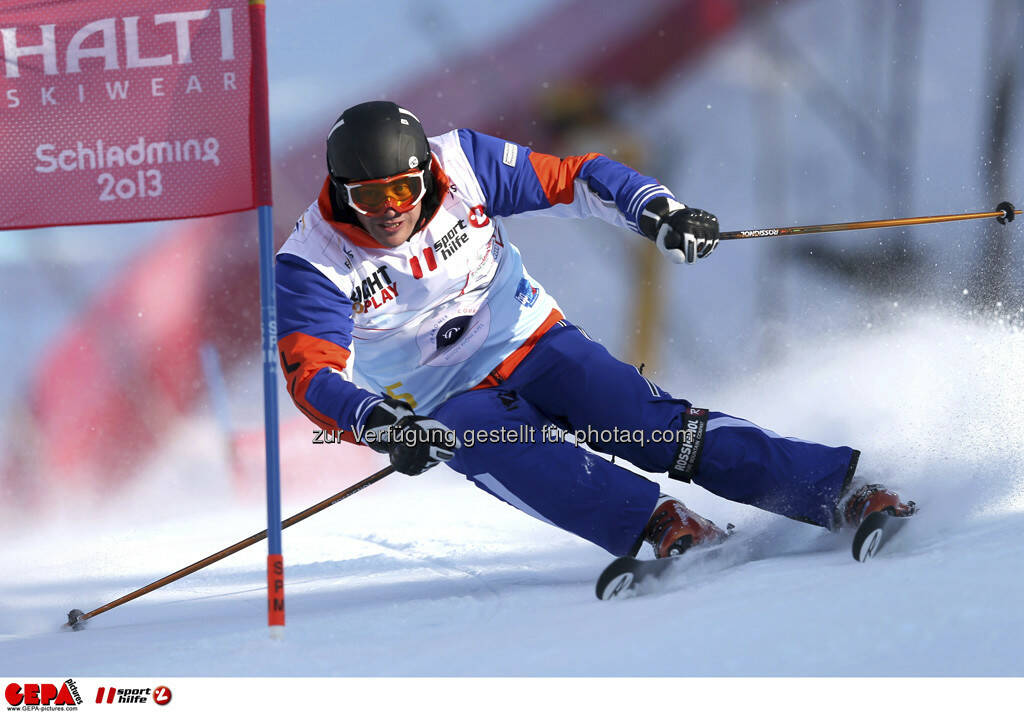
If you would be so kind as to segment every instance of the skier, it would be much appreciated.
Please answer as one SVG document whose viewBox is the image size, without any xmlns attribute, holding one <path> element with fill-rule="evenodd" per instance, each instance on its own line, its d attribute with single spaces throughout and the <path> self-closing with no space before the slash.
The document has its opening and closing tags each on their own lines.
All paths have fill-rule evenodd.
<svg viewBox="0 0 1024 713">
<path fill-rule="evenodd" d="M 646 471 L 697 484 L 722 497 L 830 529 L 859 523 L 867 514 L 888 508 L 905 515 L 914 507 L 886 488 L 853 482 L 859 451 L 784 437 L 738 417 L 691 406 L 616 359 L 563 316 L 553 296 L 526 272 L 518 249 L 507 240 L 501 218 L 518 214 L 599 218 L 647 237 L 674 263 L 692 263 L 711 254 L 719 240 L 716 216 L 678 202 L 668 187 L 596 152 L 562 159 L 471 130 L 459 129 L 428 139 L 417 116 L 392 102 L 374 101 L 351 107 L 331 126 L 327 136 L 327 175 L 319 196 L 300 217 L 276 261 L 278 346 L 288 389 L 297 407 L 318 425 L 387 454 L 397 471 L 415 476 L 442 461 L 486 491 L 525 512 L 593 542 L 614 555 L 635 555 L 646 540 L 660 558 L 723 539 L 724 531 L 660 490 L 657 484 L 560 437 L 575 432 L 592 450 L 622 458 Z"/>
</svg>

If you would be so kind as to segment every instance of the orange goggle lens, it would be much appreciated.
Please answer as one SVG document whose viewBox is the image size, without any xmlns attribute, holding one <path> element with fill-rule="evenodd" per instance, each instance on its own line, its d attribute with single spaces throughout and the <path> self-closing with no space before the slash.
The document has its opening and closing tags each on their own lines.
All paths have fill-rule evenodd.
<svg viewBox="0 0 1024 713">
<path fill-rule="evenodd" d="M 379 214 L 391 209 L 401 213 L 407 212 L 416 206 L 425 195 L 424 171 L 420 169 L 386 178 L 344 184 L 349 205 L 358 212 L 368 215 Z"/>
</svg>

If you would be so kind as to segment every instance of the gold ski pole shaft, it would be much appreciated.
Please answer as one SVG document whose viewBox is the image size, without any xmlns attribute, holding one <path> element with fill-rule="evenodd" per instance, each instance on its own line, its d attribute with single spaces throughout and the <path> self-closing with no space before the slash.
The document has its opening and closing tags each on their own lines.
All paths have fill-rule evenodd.
<svg viewBox="0 0 1024 713">
<path fill-rule="evenodd" d="M 995 218 L 1002 224 L 1013 221 L 1014 217 L 1023 211 L 1016 210 L 1009 201 L 1002 201 L 994 211 L 877 220 L 803 226 L 778 227 L 724 232 L 720 233 L 720 240 L 730 240 L 769 237 L 777 237 L 889 227 L 895 227 L 976 219 Z"/>
<path fill-rule="evenodd" d="M 86 620 L 184 577 L 239 551 L 259 542 L 267 537 L 267 529 L 233 545 L 106 604 L 87 613 L 75 609 L 69 612 L 68 620 L 63 626 L 77 631 L 83 628 Z M 282 521 L 282 530 L 303 520 L 360 491 L 395 471 L 393 466 L 388 466 L 344 490 Z"/>
</svg>

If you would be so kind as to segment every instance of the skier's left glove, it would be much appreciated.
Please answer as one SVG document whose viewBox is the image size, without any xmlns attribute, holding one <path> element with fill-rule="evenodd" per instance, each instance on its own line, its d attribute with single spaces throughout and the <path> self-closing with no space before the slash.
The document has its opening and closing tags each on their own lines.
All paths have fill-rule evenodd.
<svg viewBox="0 0 1024 713">
<path fill-rule="evenodd" d="M 658 248 L 675 263 L 693 263 L 696 259 L 706 257 L 717 247 L 719 240 L 719 226 L 717 218 L 712 214 L 702 210 L 688 207 L 671 198 L 660 196 L 649 201 L 641 213 L 639 226 L 643 233 L 656 242 Z"/>
<path fill-rule="evenodd" d="M 455 432 L 435 419 L 423 416 L 410 415 L 403 418 L 396 423 L 392 430 L 392 442 L 389 452 L 391 463 L 397 471 L 409 475 L 417 475 L 440 463 L 451 460 L 460 444 Z"/>
<path fill-rule="evenodd" d="M 392 465 L 399 472 L 409 475 L 417 475 L 442 462 L 450 460 L 454 455 L 454 449 L 460 445 L 455 432 L 435 419 L 415 415 L 411 408 L 403 402 L 386 396 L 384 401 L 377 404 L 366 417 L 362 438 L 365 443 L 378 452 L 388 454 Z"/>
</svg>

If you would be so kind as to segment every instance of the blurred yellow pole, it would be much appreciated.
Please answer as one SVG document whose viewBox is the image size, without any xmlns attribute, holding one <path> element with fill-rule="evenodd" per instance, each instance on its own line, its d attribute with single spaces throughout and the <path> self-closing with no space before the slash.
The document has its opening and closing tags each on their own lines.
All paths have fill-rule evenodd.
<svg viewBox="0 0 1024 713">
<path fill-rule="evenodd" d="M 598 150 L 614 160 L 646 173 L 649 152 L 642 134 L 620 120 L 618 111 L 614 109 L 614 99 L 602 87 L 570 83 L 551 87 L 538 100 L 541 115 L 549 126 L 556 140 L 554 150 L 560 153 L 576 155 Z M 640 288 L 635 290 L 625 327 L 629 361 L 639 366 L 642 362 L 652 369 L 658 354 L 662 308 L 656 293 L 661 284 L 662 266 L 659 253 L 647 240 L 632 240 L 630 244 L 631 279 Z"/>
<path fill-rule="evenodd" d="M 630 335 L 628 360 L 635 365 L 645 364 L 648 371 L 656 368 L 660 340 L 656 340 L 661 322 L 663 312 L 660 287 L 662 279 L 663 260 L 659 251 L 647 241 L 632 241 L 634 283 L 639 286 L 632 303 L 632 310 L 627 327 L 632 331 Z"/>
</svg>

